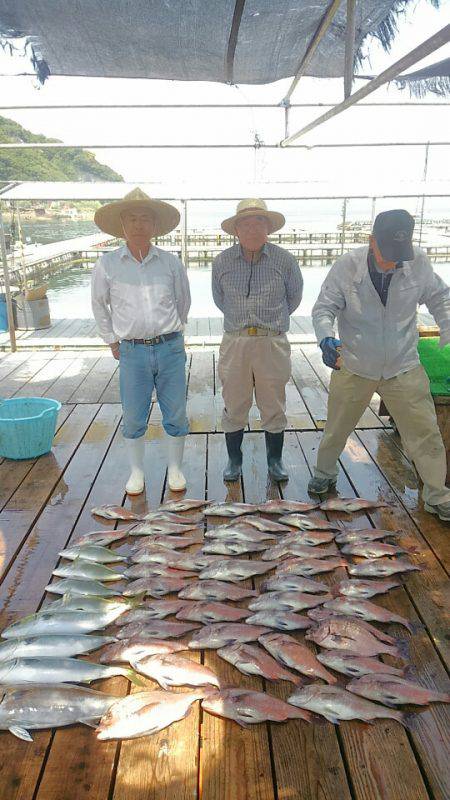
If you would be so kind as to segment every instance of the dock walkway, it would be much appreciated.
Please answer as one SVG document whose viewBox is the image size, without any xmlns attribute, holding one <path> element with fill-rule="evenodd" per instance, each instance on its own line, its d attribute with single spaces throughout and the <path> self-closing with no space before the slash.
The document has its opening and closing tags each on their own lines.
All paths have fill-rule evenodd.
<svg viewBox="0 0 450 800">
<path fill-rule="evenodd" d="M 308 724 L 302 721 L 256 725 L 245 728 L 201 712 L 197 704 L 188 717 L 155 735 L 125 742 L 99 742 L 90 728 L 82 726 L 33 732 L 33 743 L 27 743 L 6 732 L 0 732 L 0 797 L 6 800 L 447 800 L 450 796 L 449 707 L 438 703 L 415 711 L 409 730 L 385 719 L 370 725 L 359 722 Z M 103 503 L 131 503 L 123 494 L 127 466 L 120 429 L 121 409 L 118 401 L 117 364 L 107 352 L 26 352 L 0 353 L 0 378 L 3 396 L 49 395 L 63 401 L 53 452 L 37 460 L 14 462 L 0 459 L 0 526 L 1 540 L 0 628 L 48 603 L 44 590 L 59 558 L 58 552 L 87 531 L 104 526 L 91 517 L 90 508 Z M 411 573 L 400 587 L 376 599 L 379 604 L 421 625 L 413 636 L 397 625 L 384 626 L 395 638 L 408 640 L 413 675 L 424 685 L 444 690 L 449 657 L 447 622 L 449 527 L 423 511 L 416 476 L 403 451 L 398 436 L 376 412 L 376 405 L 365 412 L 343 455 L 337 489 L 340 495 L 382 498 L 392 506 L 345 518 L 346 526 L 401 529 L 401 544 L 417 546 L 412 559 L 423 564 L 423 571 Z M 222 480 L 225 450 L 220 421 L 222 402 L 216 376 L 217 352 L 196 350 L 188 355 L 188 411 L 191 427 L 186 447 L 187 496 L 255 502 L 278 496 L 278 488 L 268 480 L 263 435 L 254 412 L 244 437 L 244 479 L 227 490 Z M 293 347 L 293 374 L 288 389 L 285 457 L 291 479 L 282 491 L 284 498 L 305 500 L 325 416 L 329 371 L 322 363 L 315 344 Z M 147 494 L 131 501 L 138 513 L 170 497 L 166 482 L 166 465 L 159 409 L 155 402 L 150 412 L 146 465 Z M 193 655 L 215 670 L 225 684 L 265 690 L 283 699 L 289 695 L 289 687 L 244 677 L 210 650 Z M 131 690 L 127 681 L 121 677 L 97 682 L 94 687 L 121 697 Z M 347 576 L 342 568 L 330 574 L 330 583 Z"/>
</svg>

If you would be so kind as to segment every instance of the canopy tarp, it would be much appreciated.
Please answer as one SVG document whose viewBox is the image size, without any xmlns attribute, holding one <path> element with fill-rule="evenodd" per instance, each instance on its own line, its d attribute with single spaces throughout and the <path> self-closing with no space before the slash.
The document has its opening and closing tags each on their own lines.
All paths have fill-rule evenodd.
<svg viewBox="0 0 450 800">
<path fill-rule="evenodd" d="M 99 77 L 142 78 L 263 84 L 294 75 L 329 5 L 329 0 L 163 0 L 22 0 L 0 0 L 0 42 L 5 47 L 14 47 L 14 42 L 28 50 L 35 70 L 42 81 L 50 74 Z M 408 0 L 356 0 L 356 56 L 367 34 L 375 34 L 387 47 L 394 34 L 396 14 L 407 5 Z M 341 77 L 344 73 L 346 0 L 342 0 L 341 4 L 304 74 L 324 78 Z"/>
</svg>

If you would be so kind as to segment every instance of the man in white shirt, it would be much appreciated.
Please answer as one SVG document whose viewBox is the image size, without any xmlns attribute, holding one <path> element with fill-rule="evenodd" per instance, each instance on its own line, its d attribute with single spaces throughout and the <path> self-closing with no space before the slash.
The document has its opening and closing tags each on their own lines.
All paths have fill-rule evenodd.
<svg viewBox="0 0 450 800">
<path fill-rule="evenodd" d="M 440 327 L 440 347 L 450 346 L 450 289 L 434 271 L 426 253 L 412 245 L 414 219 L 403 208 L 380 213 L 375 220 L 369 245 L 358 248 L 340 257 L 329 272 L 312 311 L 312 320 L 325 364 L 333 369 L 329 392 L 327 421 L 318 453 L 316 467 L 308 488 L 311 493 L 324 494 L 335 485 L 338 472 L 337 462 L 349 436 L 369 403 L 374 392 L 378 392 L 394 419 L 404 445 L 423 483 L 424 509 L 445 521 L 450 521 L 450 488 L 445 485 L 447 468 L 445 449 L 437 423 L 435 409 L 427 375 L 420 364 L 418 355 L 417 306 L 424 303 Z M 337 318 L 340 339 L 335 338 L 335 322 Z"/>
<path fill-rule="evenodd" d="M 122 431 L 126 443 L 131 472 L 126 487 L 127 494 L 140 494 L 144 488 L 144 438 L 154 387 L 156 391 L 168 444 L 168 477 L 170 489 L 182 491 L 186 484 L 181 468 L 185 439 L 188 429 L 186 402 L 185 354 L 183 332 L 190 306 L 190 293 L 186 270 L 177 257 L 153 245 L 150 239 L 166 234 L 175 228 L 179 221 L 179 212 L 167 203 L 152 199 L 139 189 L 135 189 L 122 200 L 106 204 L 97 210 L 94 219 L 101 231 L 126 240 L 126 245 L 111 252 L 102 254 L 94 267 L 92 278 L 92 309 L 101 337 L 110 346 L 112 354 L 120 363 L 120 390 L 123 413 Z"/>
</svg>

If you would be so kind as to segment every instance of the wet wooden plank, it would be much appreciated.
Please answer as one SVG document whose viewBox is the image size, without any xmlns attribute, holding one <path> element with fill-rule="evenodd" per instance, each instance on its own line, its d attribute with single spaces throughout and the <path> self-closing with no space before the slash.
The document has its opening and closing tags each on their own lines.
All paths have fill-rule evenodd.
<svg viewBox="0 0 450 800">
<path fill-rule="evenodd" d="M 32 524 L 38 517 L 51 496 L 58 512 L 60 500 L 64 495 L 64 481 L 59 483 L 61 475 L 75 452 L 82 437 L 91 424 L 99 409 L 97 405 L 83 405 L 75 408 L 56 436 L 50 453 L 41 457 L 33 466 L 17 490 L 0 513 L 0 530 L 3 534 L 0 546 L 0 574 L 4 575 L 16 553 L 20 548 Z M 59 487 L 55 493 L 55 486 Z"/>
<path fill-rule="evenodd" d="M 119 375 L 119 368 L 117 368 L 113 374 L 110 380 L 107 384 L 99 399 L 99 402 L 104 403 L 120 403 Z M 119 362 L 120 361 L 116 361 L 117 367 L 119 367 Z"/>
<path fill-rule="evenodd" d="M 182 800 L 190 800 L 197 796 L 199 749 L 200 706 L 196 702 L 187 717 L 154 735 L 134 740 L 122 741 L 114 788 L 112 795 L 113 800 L 171 800 L 176 797 Z M 186 493 L 188 497 L 203 497 L 205 492 L 206 470 L 206 435 L 190 435 L 187 439 L 185 450 L 185 458 L 187 485 Z M 165 455 L 160 444 L 157 470 L 159 479 L 163 479 L 165 468 Z M 159 688 L 155 681 L 146 680 L 147 687 L 153 690 Z M 166 490 L 164 500 L 181 496 Z M 152 503 L 160 500 L 153 491 L 149 499 Z M 163 486 L 153 477 L 151 486 Z M 199 658 L 199 654 L 186 654 L 191 659 Z M 132 693 L 140 690 L 136 687 L 132 687 Z M 156 461 L 153 455 L 152 464 Z"/>
<path fill-rule="evenodd" d="M 414 797 L 418 800 L 426 800 L 429 796 L 406 731 L 398 723 L 385 720 L 377 720 L 371 725 L 356 721 L 340 723 L 338 734 L 352 784 L 353 793 L 356 800 L 380 799 L 388 796 L 390 800 L 406 800 Z M 314 467 L 318 434 L 303 434 L 301 442 L 309 468 Z M 349 527 L 367 527 L 369 522 L 366 516 L 360 514 L 352 516 L 339 514 L 335 518 L 345 517 L 345 524 Z M 345 474 L 341 471 L 338 478 L 337 490 L 341 496 L 355 496 L 355 493 Z M 399 638 L 405 638 L 405 629 L 397 625 L 388 625 L 389 633 Z M 335 570 L 330 576 L 332 583 L 346 576 L 344 570 Z M 360 492 L 361 496 L 374 497 L 373 493 Z M 379 527 L 391 527 L 384 518 L 384 524 L 379 523 Z M 394 603 L 396 612 L 401 613 L 397 603 Z M 342 685 L 346 684 L 347 680 L 343 678 Z"/>
<path fill-rule="evenodd" d="M 187 412 L 191 432 L 196 433 L 214 430 L 215 424 L 214 375 L 214 360 L 212 351 L 193 353 L 189 374 Z"/>
<path fill-rule="evenodd" d="M 19 364 L 18 368 L 11 372 L 1 380 L 1 396 L 6 398 L 15 396 L 22 390 L 26 390 L 30 397 L 33 393 L 30 389 L 31 386 L 30 381 L 48 364 L 53 360 L 54 353 L 39 353 L 33 358 L 28 358 L 24 360 Z"/>
<path fill-rule="evenodd" d="M 358 431 L 358 437 L 382 471 L 396 495 L 447 572 L 450 564 L 450 539 L 447 527 L 435 516 L 431 515 L 424 511 L 423 504 L 420 500 L 420 482 L 414 469 L 401 448 L 398 435 L 392 432 L 370 431 Z"/>
<path fill-rule="evenodd" d="M 215 416 L 215 432 L 223 432 L 222 419 L 224 404 L 222 393 L 222 388 L 218 373 L 219 351 L 217 348 L 214 352 L 214 388 L 215 396 L 214 394 Z"/>
<path fill-rule="evenodd" d="M 82 403 L 89 402 L 99 402 L 100 398 L 106 389 L 115 373 L 118 369 L 118 363 L 108 352 L 99 356 L 92 368 L 79 385 L 74 391 L 70 397 L 70 402 Z"/>
<path fill-rule="evenodd" d="M 44 392 L 44 396 L 49 396 L 63 403 L 68 402 L 72 395 L 90 372 L 95 363 L 91 356 L 77 358 L 73 357 L 64 363 L 68 365 L 64 368 L 62 364 L 62 369 L 61 373 L 55 382 Z M 93 400 L 90 402 L 97 402 Z"/>
<path fill-rule="evenodd" d="M 327 395 L 321 382 L 308 362 L 302 352 L 297 349 L 293 349 L 291 357 L 292 361 L 292 378 L 316 426 L 320 429 L 324 427 L 327 416 Z"/>
<path fill-rule="evenodd" d="M 64 373 L 70 369 L 74 358 L 69 352 L 64 359 L 58 359 L 53 358 L 46 364 L 22 387 L 16 392 L 15 397 L 37 396 L 40 397 L 46 396 L 51 397 L 51 390 Z"/>
<path fill-rule="evenodd" d="M 270 755 L 270 746 L 267 725 L 255 725 L 245 730 L 230 720 L 220 719 L 204 712 L 202 723 L 201 776 L 201 800 L 274 800 L 274 794 Z M 210 435 L 208 439 L 208 497 L 218 501 L 227 498 L 227 489 L 222 480 L 223 458 L 223 437 Z M 225 683 L 260 690 L 263 682 L 255 678 L 248 678 L 238 673 L 234 667 L 223 660 L 212 650 L 204 650 L 204 663 L 213 669 Z M 242 499 L 240 482 L 229 486 L 228 498 L 237 501 Z"/>
</svg>

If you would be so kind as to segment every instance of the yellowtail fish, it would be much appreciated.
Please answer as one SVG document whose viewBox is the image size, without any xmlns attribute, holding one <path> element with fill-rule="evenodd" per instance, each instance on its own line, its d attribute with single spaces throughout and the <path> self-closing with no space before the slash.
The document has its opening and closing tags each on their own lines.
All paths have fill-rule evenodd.
<svg viewBox="0 0 450 800">
<path fill-rule="evenodd" d="M 141 551 L 148 549 L 155 549 L 155 547 L 172 550 L 183 549 L 195 544 L 201 544 L 203 541 L 203 536 L 199 535 L 195 536 L 189 535 L 178 536 L 174 535 L 156 535 L 150 539 L 152 540 L 146 539 L 134 546 L 134 552 L 138 549 Z"/>
<path fill-rule="evenodd" d="M 59 581 L 54 581 L 45 587 L 45 591 L 50 593 L 64 595 L 69 593 L 73 595 L 86 596 L 94 596 L 113 597 L 117 592 L 117 590 L 106 586 L 101 582 L 88 579 L 63 579 Z"/>
<path fill-rule="evenodd" d="M 208 601 L 200 601 L 184 606 L 176 615 L 177 619 L 184 620 L 197 621 L 205 624 L 209 624 L 217 622 L 235 622 L 249 616 L 250 612 L 246 609 L 233 607 L 224 603 Z"/>
<path fill-rule="evenodd" d="M 392 506 L 392 503 L 385 502 L 374 500 L 369 500 L 358 498 L 331 498 L 319 504 L 322 511 L 344 511 L 348 513 L 358 511 Z"/>
<path fill-rule="evenodd" d="M 191 584 L 177 594 L 181 599 L 218 601 L 222 600 L 239 601 L 248 597 L 253 597 L 258 595 L 257 591 L 221 581 L 207 580 L 202 580 Z"/>
<path fill-rule="evenodd" d="M 277 661 L 265 652 L 259 648 L 245 643 L 237 643 L 220 649 L 217 652 L 219 656 L 236 667 L 239 671 L 246 675 L 254 675 L 271 681 L 282 680 L 301 685 L 302 681 L 299 677 L 285 669 L 283 669 Z"/>
<path fill-rule="evenodd" d="M 9 661 L 20 658 L 59 657 L 70 657 L 91 652 L 118 640 L 113 636 L 104 636 L 96 635 L 77 634 L 73 635 L 52 635 L 11 639 L 0 643 L 0 661 Z"/>
<path fill-rule="evenodd" d="M 126 560 L 126 556 L 120 555 L 106 547 L 94 544 L 90 545 L 74 546 L 65 549 L 59 552 L 60 557 L 73 561 L 79 558 L 85 560 L 103 564 L 120 562 Z"/>
<path fill-rule="evenodd" d="M 398 705 L 405 704 L 425 705 L 434 702 L 450 703 L 450 694 L 446 692 L 441 692 L 430 689 L 392 674 L 365 675 L 357 680 L 351 681 L 347 686 L 348 691 L 391 707 Z"/>
<path fill-rule="evenodd" d="M 337 678 L 327 671 L 318 660 L 314 653 L 305 645 L 292 637 L 292 636 L 280 633 L 270 632 L 259 637 L 259 641 L 268 652 L 281 663 L 290 668 L 295 670 L 308 677 L 319 678 L 330 684 L 337 683 Z"/>
<path fill-rule="evenodd" d="M 219 679 L 212 669 L 189 659 L 175 654 L 158 655 L 158 654 L 137 659 L 131 658 L 131 665 L 136 671 L 157 682 L 165 691 L 175 686 L 199 686 L 210 685 L 220 688 L 220 683 Z"/>
<path fill-rule="evenodd" d="M 294 708 L 285 702 L 265 693 L 241 689 L 232 688 L 209 694 L 202 700 L 202 709 L 213 715 L 228 718 L 233 720 L 243 727 L 253 724 L 267 721 L 280 722 L 290 719 L 302 719 L 310 723 L 311 717 L 307 711 Z"/>
<path fill-rule="evenodd" d="M 112 519 L 128 521 L 138 520 L 140 517 L 128 509 L 120 506 L 105 504 L 91 509 L 91 514 L 107 519 Z"/>
<path fill-rule="evenodd" d="M 371 674 L 386 674 L 402 676 L 405 671 L 389 665 L 374 657 L 362 657 L 354 656 L 335 650 L 328 650 L 317 655 L 317 659 L 323 664 L 340 673 L 353 677 L 358 677 Z"/>
<path fill-rule="evenodd" d="M 339 724 L 340 721 L 357 719 L 365 721 L 370 721 L 377 718 L 392 719 L 405 726 L 405 718 L 401 712 L 393 711 L 358 697 L 345 690 L 336 686 L 311 685 L 297 690 L 288 699 L 289 703 L 319 714 L 334 724 Z"/>
<path fill-rule="evenodd" d="M 137 685 L 144 684 L 131 669 L 101 665 L 81 659 L 65 657 L 48 657 L 20 658 L 10 661 L 0 662 L 0 684 L 15 685 L 26 683 L 55 684 L 64 682 L 75 683 L 89 683 L 94 680 L 117 676 L 124 676 Z"/>
<path fill-rule="evenodd" d="M 134 738 L 155 733 L 167 727 L 174 722 L 187 716 L 193 704 L 205 696 L 205 691 L 199 690 L 187 693 L 159 691 L 141 692 L 129 695 L 116 701 L 102 718 L 96 730 L 97 738 L 101 740 Z"/>
<path fill-rule="evenodd" d="M 303 502 L 277 499 L 279 500 L 270 500 L 258 506 L 258 510 L 262 513 L 275 514 L 284 515 L 282 514 L 300 513 L 304 513 L 315 509 L 319 507 L 320 503 L 316 502 Z"/>
<path fill-rule="evenodd" d="M 52 574 L 58 577 L 67 578 L 95 580 L 103 582 L 117 581 L 123 579 L 124 573 L 114 571 L 114 570 L 101 564 L 77 558 L 68 564 L 60 565 L 54 570 Z"/>
</svg>

